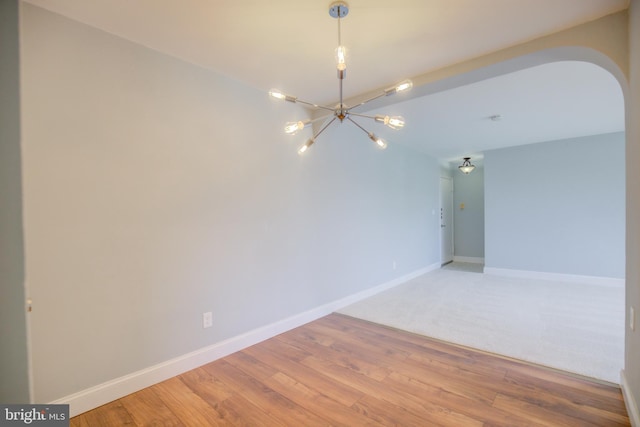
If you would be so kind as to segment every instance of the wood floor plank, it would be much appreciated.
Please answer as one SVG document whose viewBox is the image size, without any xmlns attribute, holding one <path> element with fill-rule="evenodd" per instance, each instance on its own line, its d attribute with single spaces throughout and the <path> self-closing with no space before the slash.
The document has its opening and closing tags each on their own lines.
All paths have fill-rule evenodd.
<svg viewBox="0 0 640 427">
<path fill-rule="evenodd" d="M 385 396 L 385 400 L 393 400 L 396 404 L 401 405 L 413 412 L 419 414 L 425 419 L 440 425 L 451 426 L 482 426 L 484 422 L 480 419 L 466 414 L 462 411 L 463 407 L 454 407 L 449 400 L 437 398 L 438 396 L 451 395 L 451 393 L 438 387 L 422 383 L 414 379 L 403 377 L 406 381 L 399 380 L 402 377 L 394 372 L 389 378 L 385 379 L 384 385 L 390 393 Z M 401 397 L 401 399 L 395 398 L 396 395 Z"/>
<path fill-rule="evenodd" d="M 343 425 L 402 426 L 536 427 L 547 426 L 630 426 L 619 387 L 548 369 L 337 314 L 332 314 L 238 352 L 75 417 L 70 421 L 73 427 L 98 426 L 147 425 L 312 426 Z"/>
<path fill-rule="evenodd" d="M 385 363 L 379 358 L 374 357 L 370 354 L 363 353 L 353 346 L 350 351 L 346 350 L 344 345 L 341 345 L 335 341 L 329 346 L 320 345 L 307 341 L 298 341 L 294 343 L 290 343 L 291 346 L 304 349 L 309 355 L 312 354 L 325 358 L 330 359 L 337 363 L 375 379 L 380 380 L 384 379 L 390 372 Z"/>
<path fill-rule="evenodd" d="M 545 425 L 561 427 L 590 427 L 600 425 L 593 422 L 574 418 L 558 411 L 549 411 L 539 406 L 522 399 L 518 399 L 508 396 L 502 395 L 498 395 L 494 403 L 494 407 L 517 413 L 521 416 L 528 419 Z"/>
<path fill-rule="evenodd" d="M 433 403 L 430 397 L 435 393 L 442 392 L 439 388 L 433 387 L 429 390 L 424 389 L 418 390 L 410 390 L 403 384 L 394 384 L 387 381 L 380 382 L 350 369 L 310 355 L 303 363 L 325 373 L 336 381 L 346 383 L 357 389 L 367 392 L 367 396 L 389 403 L 396 407 L 403 408 L 403 411 L 408 412 L 434 425 L 451 425 L 452 418 L 446 414 L 451 411 L 445 406 Z M 478 421 L 471 419 L 465 419 L 465 425 L 478 425 Z M 457 419 L 453 425 L 460 423 Z"/>
<path fill-rule="evenodd" d="M 74 426 L 107 427 L 115 427 L 119 426 L 136 425 L 133 418 L 120 401 L 117 400 L 85 413 L 77 417 L 72 418 L 70 425 Z"/>
<path fill-rule="evenodd" d="M 225 358 L 227 362 L 251 376 L 262 382 L 267 378 L 271 377 L 278 372 L 278 369 L 257 359 L 250 354 L 246 350 L 237 352 Z"/>
<path fill-rule="evenodd" d="M 179 419 L 186 420 L 195 425 L 225 426 L 226 422 L 222 416 L 210 405 L 191 389 L 178 377 L 175 377 L 158 384 L 154 387 L 154 391 L 164 403 Z"/>
<path fill-rule="evenodd" d="M 326 421 L 297 404 L 286 396 L 275 391 L 264 382 L 260 381 L 223 359 L 204 366 L 203 368 L 234 389 L 235 397 L 225 400 L 223 403 L 231 408 L 236 407 L 231 404 L 240 395 L 247 404 L 258 409 L 265 414 L 265 420 L 272 419 L 274 425 L 290 425 L 290 421 L 300 421 L 302 425 L 327 425 Z"/>
<path fill-rule="evenodd" d="M 495 387 L 487 387 L 492 382 L 488 378 L 483 382 L 481 377 L 470 374 L 463 376 L 459 374 L 455 375 L 451 372 L 441 372 L 434 366 L 409 361 L 407 364 L 398 367 L 391 375 L 400 375 L 420 381 L 421 383 L 430 385 L 467 398 L 477 400 L 488 403 L 492 402 L 497 394 Z"/>
<path fill-rule="evenodd" d="M 386 426 L 420 426 L 425 424 L 425 418 L 410 411 L 398 405 L 369 396 L 365 396 L 351 407 L 360 413 L 369 417 Z"/>
<path fill-rule="evenodd" d="M 268 381 L 268 385 L 277 391 L 311 412 L 328 421 L 331 425 L 348 426 L 356 425 L 369 426 L 381 426 L 381 424 L 374 420 L 365 416 L 361 416 L 357 411 L 338 402 L 326 396 L 318 390 L 311 388 L 289 376 L 283 373 L 278 373 Z"/>
<path fill-rule="evenodd" d="M 422 396 L 427 400 L 434 404 L 447 408 L 453 408 L 461 414 L 471 418 L 482 422 L 486 425 L 505 427 L 511 427 L 515 426 L 522 427 L 526 426 L 535 427 L 540 427 L 544 425 L 522 417 L 518 413 L 503 410 L 492 406 L 494 402 L 488 402 L 463 396 L 438 387 L 422 383 L 414 378 L 410 378 L 399 374 L 394 373 L 384 383 L 395 390 L 403 390 L 403 392 L 411 396 Z"/>
<path fill-rule="evenodd" d="M 581 385 L 584 381 L 569 377 L 564 379 L 568 379 L 575 385 L 572 387 L 556 383 L 552 385 L 547 381 L 536 378 L 523 379 L 520 383 L 507 376 L 510 386 L 502 389 L 501 394 L 534 404 L 540 408 L 552 408 L 554 412 L 559 412 L 577 419 L 595 423 L 599 425 L 623 425 L 628 422 L 627 414 L 623 415 L 625 411 L 624 402 L 608 396 L 594 396 L 590 391 L 591 383 L 584 384 L 586 390 L 575 389 L 577 380 Z M 563 374 L 556 374 L 560 378 Z"/>
<path fill-rule="evenodd" d="M 540 369 L 535 366 L 524 364 L 520 364 L 522 365 L 509 368 L 505 378 L 509 381 L 515 382 L 521 385 L 535 388 L 541 390 L 548 391 L 552 390 L 556 393 L 562 392 L 572 399 L 578 399 L 584 403 L 605 404 L 616 406 L 616 402 L 619 403 L 619 388 L 611 385 L 595 381 L 591 381 L 585 378 L 548 369 Z"/>
<path fill-rule="evenodd" d="M 204 369 L 202 367 L 187 372 L 179 376 L 182 381 L 192 390 L 205 400 L 211 404 L 218 402 L 221 402 L 233 396 L 234 392 L 230 387 L 210 374 Z"/>
<path fill-rule="evenodd" d="M 180 426 L 185 425 L 162 401 L 154 391 L 154 387 L 149 387 L 125 397 L 119 400 L 131 416 L 136 426 L 145 425 Z"/>
<path fill-rule="evenodd" d="M 292 347 L 285 343 L 282 343 L 280 346 L 266 350 L 258 351 L 254 348 L 245 349 L 244 352 L 254 356 L 258 360 L 265 364 L 278 368 L 279 372 L 271 376 L 271 378 L 279 373 L 284 372 L 289 376 L 293 378 L 300 383 L 312 385 L 315 389 L 322 390 L 324 395 L 348 407 L 350 406 L 363 396 L 363 393 L 344 384 L 331 379 L 322 373 L 314 370 L 301 363 L 290 361 L 287 356 Z"/>
<path fill-rule="evenodd" d="M 246 427 L 260 426 L 287 427 L 293 425 L 306 425 L 315 426 L 315 424 L 293 424 L 279 419 L 269 414 L 257 409 L 253 404 L 244 398 L 244 396 L 236 395 L 234 398 L 223 401 L 215 406 L 216 410 L 227 420 L 229 426 L 248 426 Z"/>
</svg>

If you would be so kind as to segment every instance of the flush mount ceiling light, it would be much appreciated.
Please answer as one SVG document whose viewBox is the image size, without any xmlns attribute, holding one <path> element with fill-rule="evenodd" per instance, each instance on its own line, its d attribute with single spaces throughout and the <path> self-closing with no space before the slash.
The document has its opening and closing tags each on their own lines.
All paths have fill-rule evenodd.
<svg viewBox="0 0 640 427">
<path fill-rule="evenodd" d="M 462 173 L 467 174 L 471 173 L 475 168 L 475 165 L 470 164 L 470 157 L 465 157 L 463 162 L 462 165 L 458 166 L 459 169 Z"/>
<path fill-rule="evenodd" d="M 280 100 L 307 105 L 319 109 L 330 111 L 328 115 L 309 120 L 286 123 L 284 130 L 286 134 L 294 135 L 313 122 L 332 118 L 323 126 L 298 150 L 299 155 L 305 153 L 323 131 L 330 125 L 337 120 L 341 122 L 348 120 L 366 133 L 379 149 L 385 149 L 387 144 L 383 139 L 368 131 L 355 121 L 352 116 L 372 119 L 376 122 L 381 123 L 392 129 L 401 129 L 405 123 L 404 118 L 400 116 L 366 115 L 353 112 L 353 110 L 369 102 L 384 96 L 388 96 L 411 89 L 413 85 L 410 80 L 406 80 L 393 87 L 387 89 L 378 94 L 356 105 L 349 107 L 343 103 L 343 81 L 346 76 L 346 49 L 341 42 L 341 19 L 348 15 L 349 10 L 347 4 L 343 2 L 335 2 L 330 5 L 329 12 L 330 16 L 338 20 L 338 46 L 335 50 L 335 55 L 337 70 L 337 76 L 339 80 L 339 103 L 334 107 L 324 106 L 301 100 L 296 97 L 288 95 L 279 90 L 273 89 L 268 93 L 273 97 Z"/>
</svg>

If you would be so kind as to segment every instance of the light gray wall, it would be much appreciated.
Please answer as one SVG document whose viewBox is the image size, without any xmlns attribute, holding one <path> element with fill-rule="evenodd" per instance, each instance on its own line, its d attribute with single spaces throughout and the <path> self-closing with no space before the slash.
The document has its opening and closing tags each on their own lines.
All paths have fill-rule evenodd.
<svg viewBox="0 0 640 427">
<path fill-rule="evenodd" d="M 445 163 L 441 162 L 440 167 L 440 176 L 443 177 L 447 177 L 452 178 L 453 176 L 452 165 L 448 163 L 444 162 Z"/>
<path fill-rule="evenodd" d="M 634 306 L 636 311 L 636 327 L 634 331 L 627 327 L 626 331 L 625 354 L 625 374 L 628 382 L 629 390 L 635 400 L 636 409 L 640 407 L 640 184 L 640 168 L 636 167 L 640 156 L 640 104 L 640 0 L 632 0 L 630 5 L 629 14 L 630 89 L 626 105 L 626 129 L 627 137 L 626 141 L 627 183 L 627 235 L 626 248 L 627 252 L 626 283 L 626 307 Z"/>
<path fill-rule="evenodd" d="M 625 189 L 624 132 L 548 142 L 485 152 L 485 267 L 553 273 L 620 278 L 625 277 Z"/>
<path fill-rule="evenodd" d="M 459 171 L 458 167 L 461 162 L 452 165 L 454 184 L 454 256 L 461 257 L 484 258 L 484 166 L 482 160 L 471 160 L 476 167 L 470 174 L 466 175 Z M 464 209 L 459 208 L 464 203 Z"/>
<path fill-rule="evenodd" d="M 23 8 L 24 214 L 28 286 L 33 297 L 32 340 L 36 401 L 49 401 L 263 326 L 388 281 L 439 262 L 437 209 L 439 165 L 436 160 L 391 144 L 386 151 L 378 151 L 360 130 L 347 124 L 329 128 L 303 158 L 296 154 L 297 145 L 309 135 L 290 137 L 281 133 L 283 123 L 305 114 L 293 104 L 272 102 L 267 95 L 237 82 L 26 4 Z M 214 328 L 202 330 L 201 317 L 204 311 L 213 311 Z"/>
<path fill-rule="evenodd" d="M 21 179 L 20 127 L 20 108 L 19 79 L 20 75 L 19 52 L 19 6 L 17 0 L 2 0 L 0 4 L 0 198 L 1 202 L 0 217 L 0 403 L 29 403 L 29 391 L 25 306 Z"/>
</svg>

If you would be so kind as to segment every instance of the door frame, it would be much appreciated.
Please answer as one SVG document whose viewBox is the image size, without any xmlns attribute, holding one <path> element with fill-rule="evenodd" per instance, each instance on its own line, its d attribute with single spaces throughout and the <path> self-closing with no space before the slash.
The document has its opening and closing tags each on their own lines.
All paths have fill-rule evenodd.
<svg viewBox="0 0 640 427">
<path fill-rule="evenodd" d="M 453 195 L 454 189 L 452 177 L 442 176 L 440 178 L 440 218 L 439 222 L 440 226 L 440 257 L 441 265 L 444 265 L 454 261 L 454 235 L 453 212 Z M 450 243 L 450 254 L 445 254 L 444 242 L 445 236 Z M 445 196 L 446 191 L 450 193 L 450 197 L 448 201 Z M 449 220 L 449 224 L 446 223 L 445 216 L 447 216 Z"/>
</svg>

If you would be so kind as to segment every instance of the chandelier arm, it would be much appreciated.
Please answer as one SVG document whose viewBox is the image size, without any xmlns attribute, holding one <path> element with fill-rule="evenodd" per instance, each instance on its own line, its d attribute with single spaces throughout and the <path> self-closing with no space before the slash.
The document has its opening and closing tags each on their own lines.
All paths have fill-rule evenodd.
<svg viewBox="0 0 640 427">
<path fill-rule="evenodd" d="M 370 137 L 371 137 L 372 133 L 368 131 L 359 124 L 352 119 L 348 116 L 346 118 L 354 124 L 364 132 Z"/>
<path fill-rule="evenodd" d="M 378 137 L 373 133 L 368 131 L 365 129 L 359 124 L 349 117 L 347 116 L 348 119 L 359 128 L 364 132 L 366 133 L 369 138 L 370 139 L 381 149 L 386 149 L 387 145 L 387 143 L 382 139 Z"/>
<path fill-rule="evenodd" d="M 334 111 L 334 108 L 329 107 L 316 104 L 298 99 L 296 99 L 296 102 L 311 106 L 315 108 L 322 109 L 329 111 Z"/>
<path fill-rule="evenodd" d="M 366 118 L 374 119 L 375 121 L 375 116 L 368 115 L 356 113 L 349 111 L 349 114 L 355 116 Z"/>
<path fill-rule="evenodd" d="M 306 123 L 312 123 L 317 121 L 324 120 L 334 115 L 335 115 L 335 113 L 331 113 L 333 114 L 330 114 L 323 116 L 312 119 L 311 119 Z"/>
<path fill-rule="evenodd" d="M 384 115 L 377 115 L 373 116 L 364 114 L 352 113 L 348 113 L 351 115 L 372 119 L 376 122 L 383 124 L 388 127 L 395 130 L 403 128 L 405 124 L 404 118 L 400 116 L 393 116 L 391 117 L 387 115 L 383 116 Z"/>
<path fill-rule="evenodd" d="M 335 117 L 324 126 L 314 135 L 312 139 L 314 139 L 314 140 L 330 125 L 335 121 L 337 117 Z"/>
<path fill-rule="evenodd" d="M 380 94 L 372 97 L 364 101 L 349 108 L 349 110 L 359 107 L 365 104 L 381 97 L 386 96 L 386 93 L 384 92 Z"/>
<path fill-rule="evenodd" d="M 393 87 L 386 89 L 380 94 L 372 97 L 350 108 L 356 108 L 376 99 L 380 98 L 380 97 L 393 95 L 399 92 L 405 91 L 410 89 L 413 87 L 413 83 L 408 79 Z"/>
</svg>

